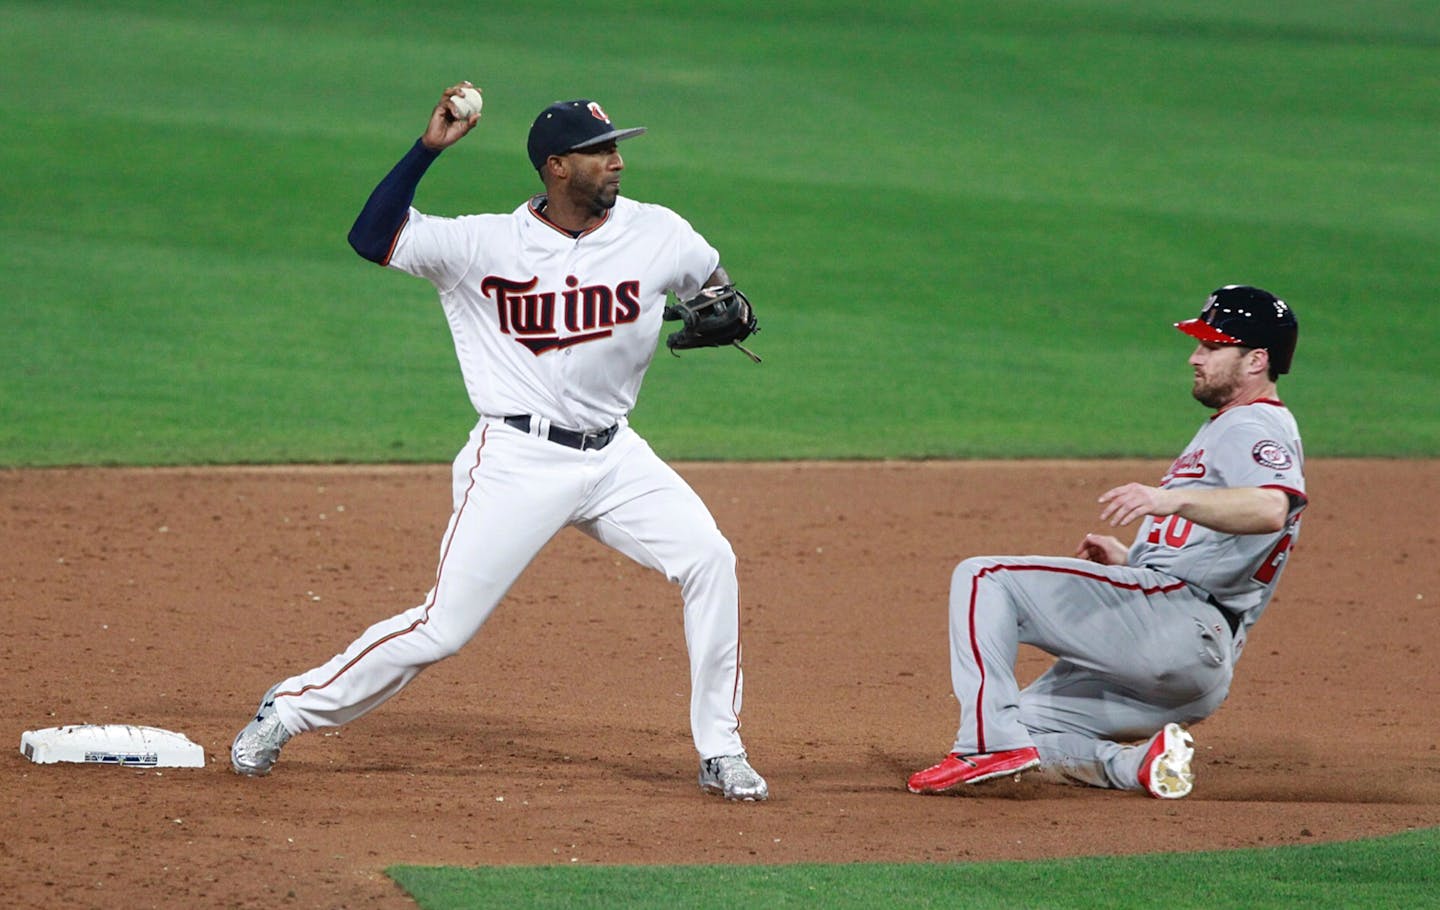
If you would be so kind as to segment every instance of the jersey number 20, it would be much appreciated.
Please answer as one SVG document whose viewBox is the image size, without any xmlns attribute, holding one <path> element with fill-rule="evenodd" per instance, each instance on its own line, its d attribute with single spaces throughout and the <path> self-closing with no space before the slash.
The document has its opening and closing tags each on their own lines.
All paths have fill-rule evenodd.
<svg viewBox="0 0 1440 910">
<path fill-rule="evenodd" d="M 1162 542 L 1167 546 L 1174 549 L 1178 549 L 1184 545 L 1193 528 L 1193 522 L 1182 518 L 1178 515 L 1172 515 L 1163 521 L 1154 521 L 1146 542 L 1156 546 Z"/>
</svg>

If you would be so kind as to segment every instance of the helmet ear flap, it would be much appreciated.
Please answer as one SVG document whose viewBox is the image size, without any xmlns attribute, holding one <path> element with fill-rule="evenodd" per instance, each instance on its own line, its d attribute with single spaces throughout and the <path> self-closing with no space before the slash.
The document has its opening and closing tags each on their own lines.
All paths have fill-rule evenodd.
<svg viewBox="0 0 1440 910">
<path fill-rule="evenodd" d="M 1298 326 L 1291 326 L 1287 333 L 1282 333 L 1273 344 L 1266 346 L 1270 359 L 1272 377 L 1289 373 L 1298 337 Z"/>
</svg>

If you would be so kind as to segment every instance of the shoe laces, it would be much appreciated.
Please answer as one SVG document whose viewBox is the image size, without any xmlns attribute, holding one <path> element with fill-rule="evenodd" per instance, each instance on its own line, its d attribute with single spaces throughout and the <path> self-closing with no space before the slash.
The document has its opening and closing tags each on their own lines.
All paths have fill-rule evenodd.
<svg viewBox="0 0 1440 910">
<path fill-rule="evenodd" d="M 737 778 L 758 779 L 758 773 L 749 765 L 747 754 L 742 752 L 734 755 L 716 757 L 710 760 L 713 773 L 719 778 L 733 780 Z"/>
</svg>

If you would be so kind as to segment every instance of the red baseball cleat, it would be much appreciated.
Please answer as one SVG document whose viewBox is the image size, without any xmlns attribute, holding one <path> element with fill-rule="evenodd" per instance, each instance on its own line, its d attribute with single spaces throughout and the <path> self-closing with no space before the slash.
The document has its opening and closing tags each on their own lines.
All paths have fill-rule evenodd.
<svg viewBox="0 0 1440 910">
<path fill-rule="evenodd" d="M 998 752 L 966 755 L 951 753 L 940 763 L 914 774 L 909 778 L 907 786 L 910 792 L 923 794 L 943 792 L 961 784 L 973 784 L 999 777 L 1015 774 L 1038 767 L 1041 761 L 1035 746 Z"/>
<path fill-rule="evenodd" d="M 1192 736 L 1177 724 L 1169 723 L 1152 740 L 1140 766 L 1138 775 L 1140 784 L 1151 797 L 1166 799 L 1177 799 L 1188 795 L 1193 788 L 1194 774 L 1190 767 L 1194 752 Z"/>
</svg>

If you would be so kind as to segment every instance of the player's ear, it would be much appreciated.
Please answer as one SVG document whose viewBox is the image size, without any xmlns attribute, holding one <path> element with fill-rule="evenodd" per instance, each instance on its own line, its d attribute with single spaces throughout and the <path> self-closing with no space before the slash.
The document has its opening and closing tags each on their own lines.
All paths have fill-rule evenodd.
<svg viewBox="0 0 1440 910">
<path fill-rule="evenodd" d="M 1248 367 L 1250 372 L 1258 374 L 1263 373 L 1268 375 L 1270 364 L 1270 353 L 1268 349 L 1264 348 L 1252 348 L 1248 355 Z"/>
</svg>

